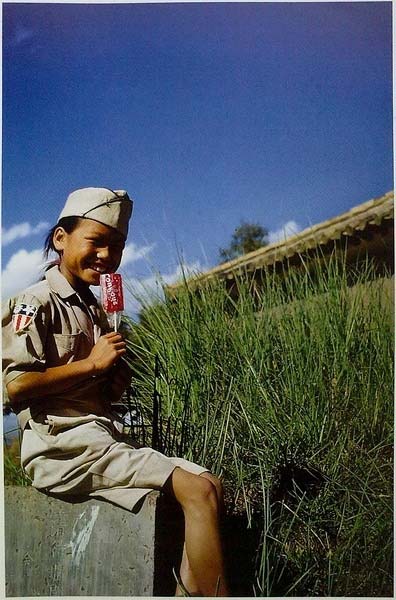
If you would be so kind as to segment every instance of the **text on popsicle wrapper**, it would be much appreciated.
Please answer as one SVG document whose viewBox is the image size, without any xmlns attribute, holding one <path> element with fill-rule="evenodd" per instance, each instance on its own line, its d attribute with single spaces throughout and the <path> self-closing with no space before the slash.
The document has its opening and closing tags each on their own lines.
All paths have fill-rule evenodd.
<svg viewBox="0 0 396 600">
<path fill-rule="evenodd" d="M 122 288 L 121 275 L 117 274 L 103 274 L 101 277 L 102 301 L 105 312 L 118 312 L 124 310 Z"/>
</svg>

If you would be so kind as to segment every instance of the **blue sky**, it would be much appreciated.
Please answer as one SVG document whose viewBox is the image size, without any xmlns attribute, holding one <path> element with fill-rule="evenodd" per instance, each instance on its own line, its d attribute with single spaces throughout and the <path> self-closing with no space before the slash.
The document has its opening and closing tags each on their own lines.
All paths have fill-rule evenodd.
<svg viewBox="0 0 396 600">
<path fill-rule="evenodd" d="M 3 139 L 2 240 L 3 296 L 11 294 L 35 280 L 46 230 L 55 223 L 68 193 L 77 187 L 98 186 L 127 189 L 136 204 L 127 250 L 121 271 L 137 290 L 141 283 L 152 288 L 157 270 L 169 283 L 178 276 L 180 255 L 190 268 L 203 271 L 218 264 L 218 247 L 227 245 L 240 220 L 259 222 L 269 230 L 274 241 L 286 226 L 295 232 L 345 211 L 355 205 L 393 189 L 392 124 L 391 3 L 265 3 L 127 4 L 3 4 Z"/>
</svg>

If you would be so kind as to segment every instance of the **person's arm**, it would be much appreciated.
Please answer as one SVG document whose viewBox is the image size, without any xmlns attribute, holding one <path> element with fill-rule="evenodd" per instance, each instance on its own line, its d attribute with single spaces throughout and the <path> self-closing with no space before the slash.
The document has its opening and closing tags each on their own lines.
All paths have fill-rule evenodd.
<svg viewBox="0 0 396 600">
<path fill-rule="evenodd" d="M 28 371 L 10 381 L 7 385 L 7 391 L 11 404 L 16 404 L 22 401 L 60 392 L 81 382 L 94 375 L 101 375 L 110 369 L 126 351 L 126 345 L 121 335 L 115 331 L 100 337 L 87 358 L 64 365 L 55 367 L 50 367 L 41 372 L 33 371 Z"/>
</svg>

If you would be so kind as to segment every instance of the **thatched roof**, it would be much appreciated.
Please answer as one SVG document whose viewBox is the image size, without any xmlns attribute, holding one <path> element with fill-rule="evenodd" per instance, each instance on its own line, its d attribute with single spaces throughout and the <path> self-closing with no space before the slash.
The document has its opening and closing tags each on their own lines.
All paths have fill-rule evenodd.
<svg viewBox="0 0 396 600">
<path fill-rule="evenodd" d="M 289 260 L 318 248 L 324 250 L 334 248 L 334 242 L 349 240 L 351 247 L 356 246 L 365 241 L 365 248 L 367 248 L 367 241 L 387 232 L 388 241 L 391 235 L 393 242 L 394 200 L 394 192 L 390 191 L 382 197 L 370 200 L 359 205 L 342 214 L 306 229 L 281 241 L 270 244 L 232 260 L 221 264 L 208 271 L 188 279 L 194 288 L 213 278 L 232 279 L 239 274 L 254 272 L 262 268 Z M 169 295 L 174 295 L 182 284 L 178 283 L 166 287 Z"/>
</svg>

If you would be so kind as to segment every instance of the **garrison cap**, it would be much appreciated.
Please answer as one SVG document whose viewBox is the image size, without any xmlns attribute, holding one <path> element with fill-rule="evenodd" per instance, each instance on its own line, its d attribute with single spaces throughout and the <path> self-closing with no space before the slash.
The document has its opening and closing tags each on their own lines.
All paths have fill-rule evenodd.
<svg viewBox="0 0 396 600">
<path fill-rule="evenodd" d="M 133 203 L 125 190 L 112 190 L 108 188 L 100 188 L 90 187 L 76 190 L 69 195 L 62 211 L 59 216 L 58 222 L 63 217 L 75 216 L 92 219 L 118 230 L 126 239 L 128 231 L 128 223 L 132 213 Z"/>
</svg>

